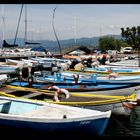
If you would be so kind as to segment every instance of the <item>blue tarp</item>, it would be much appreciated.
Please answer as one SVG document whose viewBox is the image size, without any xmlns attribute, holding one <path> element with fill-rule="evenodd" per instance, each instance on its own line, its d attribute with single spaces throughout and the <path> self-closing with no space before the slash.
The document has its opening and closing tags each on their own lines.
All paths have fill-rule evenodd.
<svg viewBox="0 0 140 140">
<path fill-rule="evenodd" d="M 43 52 L 47 53 L 47 51 L 44 47 L 40 46 L 41 47 L 35 47 L 30 50 L 32 51 L 36 51 Z"/>
</svg>

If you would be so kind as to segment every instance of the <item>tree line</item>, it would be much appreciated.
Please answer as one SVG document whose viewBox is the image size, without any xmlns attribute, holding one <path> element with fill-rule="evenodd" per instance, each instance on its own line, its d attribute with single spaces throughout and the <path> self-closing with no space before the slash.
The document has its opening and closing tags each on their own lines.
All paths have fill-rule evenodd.
<svg viewBox="0 0 140 140">
<path fill-rule="evenodd" d="M 100 37 L 99 42 L 99 48 L 103 50 L 116 50 L 120 51 L 121 47 L 131 47 L 135 50 L 139 50 L 140 48 L 140 26 L 135 27 L 134 25 L 132 28 L 128 27 L 127 26 L 125 30 L 125 28 L 121 28 L 121 33 L 122 39 L 116 39 L 113 37 Z"/>
</svg>

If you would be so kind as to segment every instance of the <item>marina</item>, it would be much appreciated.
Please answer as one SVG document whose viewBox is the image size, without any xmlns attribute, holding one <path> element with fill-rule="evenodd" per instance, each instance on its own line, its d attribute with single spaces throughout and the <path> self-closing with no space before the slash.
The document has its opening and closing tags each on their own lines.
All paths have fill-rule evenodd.
<svg viewBox="0 0 140 140">
<path fill-rule="evenodd" d="M 125 25 L 124 19 L 130 19 L 126 21 L 131 21 L 130 25 L 135 25 L 137 20 L 127 15 L 125 10 L 124 15 L 118 11 L 126 9 L 128 13 L 139 9 L 131 7 L 126 8 L 124 4 L 120 7 L 113 5 L 110 7 L 103 5 L 90 5 L 44 4 L 46 5 L 39 4 L 35 5 L 31 4 L 11 5 L 0 4 L 2 25 L 0 27 L 1 31 L 0 40 L 0 131 L 2 136 L 6 137 L 11 135 L 11 139 L 22 138 L 28 139 L 30 136 L 33 139 L 67 139 L 81 139 L 123 137 L 136 138 L 140 136 L 140 47 L 140 26 L 129 27 L 128 23 Z M 106 10 L 112 7 L 118 8 L 117 13 L 114 11 L 110 12 Z M 108 16 L 120 17 L 119 22 L 115 19 L 108 20 Z M 100 12 L 104 10 L 104 14 Z M 3 134 L 7 131 L 7 135 Z M 16 29 L 15 39 L 14 35 Z M 21 136 L 18 138 L 17 134 Z M 97 20 L 95 21 L 95 16 Z"/>
<path fill-rule="evenodd" d="M 30 82 L 25 80 L 26 78 L 21 77 L 20 81 L 18 81 L 18 74 L 16 78 L 8 82 L 7 80 L 1 86 L 0 96 L 5 96 L 11 98 L 36 100 L 51 103 L 69 106 L 84 108 L 93 110 L 93 109 L 102 111 L 106 111 L 111 110 L 111 116 L 104 132 L 101 137 L 116 136 L 129 136 L 134 137 L 139 135 L 139 134 L 136 130 L 138 125 L 139 124 L 135 122 L 135 126 L 132 122 L 136 119 L 135 121 L 137 121 L 136 117 L 135 117 L 134 112 L 136 113 L 138 109 L 137 109 L 139 106 L 138 101 L 139 87 L 138 89 L 131 92 L 126 90 L 127 91 L 122 91 L 123 94 L 121 95 L 118 93 L 114 94 L 110 91 L 111 95 L 103 94 L 97 94 L 97 92 L 92 92 L 81 94 L 77 92 L 71 92 L 70 90 L 71 98 L 65 99 L 65 97 L 63 94 L 60 98 L 59 96 L 60 102 L 57 102 L 53 100 L 56 91 L 40 88 L 44 84 L 40 83 L 32 83 L 30 86 Z M 84 77 L 90 78 L 89 74 L 85 74 Z M 41 133 L 42 137 L 44 135 L 43 131 L 36 132 Z M 85 134 L 88 136 L 92 135 L 96 136 L 93 134 Z M 105 93 L 105 89 L 104 91 L 103 89 L 101 93 Z M 32 130 L 32 134 L 33 133 L 37 130 Z M 76 136 L 80 135 L 77 131 Z M 64 73 L 66 77 L 66 75 L 68 71 Z M 68 76 L 72 78 L 72 74 Z M 79 76 L 83 78 L 83 74 Z M 132 93 L 131 94 L 130 93 L 128 97 L 128 92 Z M 115 87 L 118 84 L 114 84 Z M 53 134 L 47 134 L 50 136 Z M 49 87 L 51 83 L 49 83 Z M 87 84 L 89 83 L 85 83 L 83 84 Z M 132 82 L 129 83 L 133 83 L 133 80 Z M 135 61 L 137 60 L 132 60 Z M 28 75 L 27 78 L 28 80 Z M 10 127 L 6 128 L 7 129 Z"/>
</svg>

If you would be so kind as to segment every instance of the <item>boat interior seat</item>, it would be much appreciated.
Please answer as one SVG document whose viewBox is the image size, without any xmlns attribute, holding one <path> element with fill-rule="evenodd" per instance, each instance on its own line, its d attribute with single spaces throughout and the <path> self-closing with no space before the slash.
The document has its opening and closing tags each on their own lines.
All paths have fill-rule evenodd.
<svg viewBox="0 0 140 140">
<path fill-rule="evenodd" d="M 10 103 L 12 101 L 3 100 L 1 102 L 0 100 L 0 105 L 7 104 L 5 103 Z"/>
<path fill-rule="evenodd" d="M 0 112 L 2 113 L 6 113 L 7 115 L 10 109 L 11 103 L 11 102 L 12 101 L 2 100 L 4 101 L 0 101 Z M 2 106 L 2 107 L 1 108 L 1 106 Z"/>
</svg>

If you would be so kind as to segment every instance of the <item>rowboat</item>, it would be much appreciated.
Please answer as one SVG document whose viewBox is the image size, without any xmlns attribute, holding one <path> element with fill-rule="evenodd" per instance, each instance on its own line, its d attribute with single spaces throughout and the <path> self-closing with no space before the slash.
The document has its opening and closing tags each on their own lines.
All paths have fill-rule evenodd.
<svg viewBox="0 0 140 140">
<path fill-rule="evenodd" d="M 16 73 L 17 66 L 16 68 L 16 66 L 2 65 L 0 67 L 0 74 L 11 74 Z"/>
<path fill-rule="evenodd" d="M 90 68 L 86 67 L 88 68 L 84 68 L 83 70 L 78 70 L 72 69 L 66 70 L 69 72 L 73 72 L 86 73 L 90 73 L 88 74 L 94 73 L 98 74 L 107 75 L 113 72 L 114 72 L 120 75 L 136 75 L 140 74 L 140 69 L 138 68 L 119 68 L 121 67 L 117 68 L 113 68 L 111 69 L 106 67 L 102 67 Z"/>
<path fill-rule="evenodd" d="M 135 92 L 140 89 L 140 84 L 130 83 L 132 84 L 115 83 L 85 83 L 87 84 L 83 83 L 52 83 L 46 84 L 42 83 L 44 84 L 33 83 L 32 86 L 32 87 L 42 89 L 46 89 L 46 91 L 49 87 L 54 86 L 56 86 L 60 88 L 63 88 L 71 92 L 77 92 L 82 94 L 83 93 L 97 94 L 112 95 L 129 95 Z M 23 82 L 15 81 L 17 82 L 13 82 L 9 83 L 10 85 L 17 86 L 29 87 L 29 83 L 27 82 Z"/>
<path fill-rule="evenodd" d="M 125 83 L 123 84 L 130 83 L 135 83 L 140 84 L 140 75 L 117 75 L 116 73 L 112 73 L 112 74 L 105 76 L 97 76 L 96 81 L 98 82 L 102 82 L 117 83 Z"/>
<path fill-rule="evenodd" d="M 87 72 L 93 73 L 104 74 L 109 74 L 113 72 L 114 72 L 120 75 L 135 75 L 140 74 L 140 69 L 133 69 L 129 68 L 129 69 L 124 68 L 126 69 L 120 68 L 114 68 L 108 69 L 104 67 L 102 68 L 98 67 L 100 68 L 84 68 L 84 70 L 82 71 Z"/>
<path fill-rule="evenodd" d="M 53 100 L 54 94 L 53 92 L 50 92 L 46 90 L 41 90 L 25 88 L 24 87 L 18 88 L 15 87 L 16 90 L 17 88 L 17 93 L 10 91 L 10 93 L 7 93 L 3 91 L 0 92 L 0 95 L 3 96 L 15 98 L 32 99 L 44 101 L 50 103 L 58 104 L 63 105 L 74 106 L 79 107 L 96 110 L 102 111 L 106 111 L 111 110 L 112 114 L 119 115 L 130 115 L 131 112 L 134 107 L 135 106 L 132 106 L 137 104 L 137 95 L 135 94 L 133 94 L 129 96 L 114 96 L 104 95 L 90 94 L 86 94 L 70 93 L 70 96 L 67 100 L 64 95 L 59 95 L 60 102 L 57 102 Z M 14 87 L 10 87 L 13 89 L 14 89 Z M 19 89 L 19 93 L 18 91 Z M 31 91 L 32 89 L 32 93 Z"/>
<path fill-rule="evenodd" d="M 103 75 L 93 74 L 83 74 L 66 72 L 62 72 L 62 74 L 57 74 L 51 75 L 43 74 L 33 75 L 33 82 L 42 83 L 121 83 L 125 84 L 129 83 L 130 84 L 134 83 L 136 84 L 140 84 L 140 75 L 129 75 L 125 76 L 127 75 L 122 76 L 124 75 L 119 75 L 115 73 L 112 73 L 108 75 L 104 75 L 103 77 Z"/>
<path fill-rule="evenodd" d="M 79 75 L 78 83 L 79 82 L 84 83 L 88 82 L 92 83 L 92 82 L 96 83 L 94 82 L 100 83 L 105 82 L 112 83 L 116 82 L 115 83 L 140 83 L 140 75 L 120 75 L 115 73 L 107 74 L 109 75 L 93 74 L 79 74 L 78 72 L 72 73 L 74 72 L 63 72 L 62 75 L 66 77 L 66 81 L 67 80 L 71 79 L 72 80 L 73 75 Z"/>
<path fill-rule="evenodd" d="M 77 107 L 73 107 L 61 105 L 54 104 L 45 102 L 30 100 L 18 99 L 7 97 L 0 96 L 0 125 L 3 126 L 5 125 L 11 127 L 15 127 L 20 129 L 21 128 L 30 130 L 34 129 L 35 130 L 45 131 L 47 133 L 55 132 L 60 133 L 78 131 L 91 133 L 97 135 L 102 135 L 106 127 L 111 114 L 111 111 L 107 111 L 105 112 L 88 109 L 81 108 Z"/>
<path fill-rule="evenodd" d="M 109 66 L 114 66 L 112 67 L 117 66 L 124 68 L 139 68 L 138 61 L 138 59 L 133 59 L 131 60 L 123 60 L 119 62 L 113 62 L 115 63 L 112 62 L 110 63 L 106 61 L 106 65 Z"/>
<path fill-rule="evenodd" d="M 47 84 L 43 86 L 40 87 L 40 89 L 47 89 L 51 86 L 57 86 L 57 87 L 66 89 L 71 92 L 77 92 L 82 94 L 85 93 L 90 94 L 88 93 L 92 94 L 113 95 L 129 95 L 135 92 L 140 89 L 140 85 L 138 84 L 118 84 L 114 83 L 110 84 L 101 83 L 97 84 L 77 84 L 61 83 L 57 84 L 59 83 L 56 83 L 52 84 Z"/>
</svg>

